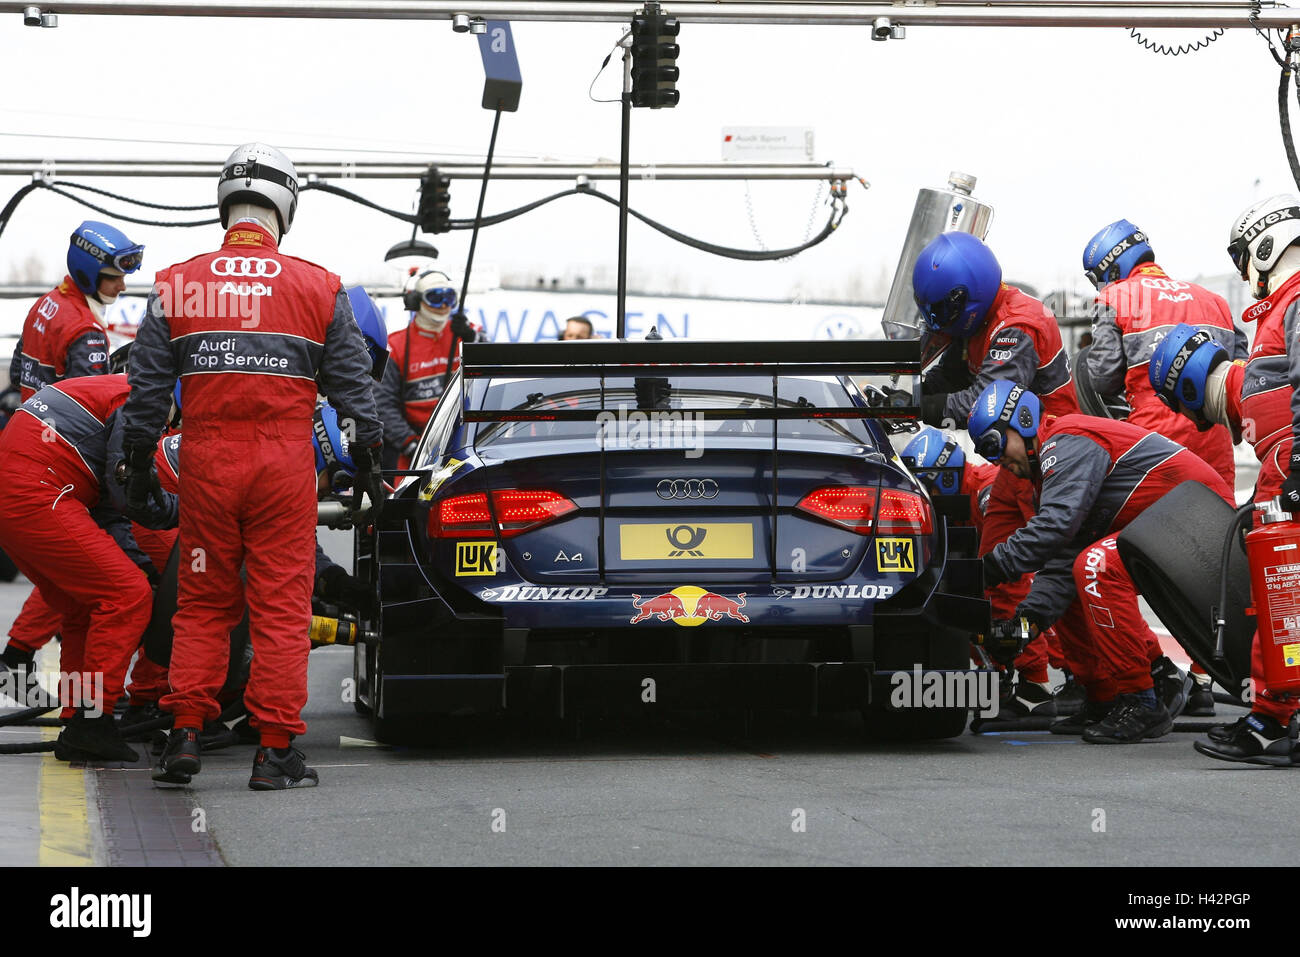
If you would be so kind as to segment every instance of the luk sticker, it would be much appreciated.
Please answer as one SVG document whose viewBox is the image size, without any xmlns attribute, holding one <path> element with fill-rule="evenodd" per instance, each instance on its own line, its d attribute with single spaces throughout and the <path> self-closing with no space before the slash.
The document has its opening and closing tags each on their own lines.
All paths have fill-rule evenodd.
<svg viewBox="0 0 1300 957">
<path fill-rule="evenodd" d="M 500 572 L 498 543 L 492 542 L 458 542 L 456 546 L 455 563 L 455 577 L 472 577 L 491 576 Z"/>
<path fill-rule="evenodd" d="M 747 623 L 751 620 L 740 610 L 745 606 L 746 593 L 739 593 L 734 600 L 697 586 L 680 586 L 662 595 L 650 596 L 632 595 L 633 603 L 636 613 L 629 621 L 633 624 L 648 620 L 669 621 L 682 626 L 696 626 L 708 621 L 718 621 L 725 617 Z"/>
<path fill-rule="evenodd" d="M 913 550 L 914 546 L 913 540 L 908 538 L 878 538 L 876 542 L 876 560 L 878 572 L 915 572 L 915 566 Z"/>
</svg>

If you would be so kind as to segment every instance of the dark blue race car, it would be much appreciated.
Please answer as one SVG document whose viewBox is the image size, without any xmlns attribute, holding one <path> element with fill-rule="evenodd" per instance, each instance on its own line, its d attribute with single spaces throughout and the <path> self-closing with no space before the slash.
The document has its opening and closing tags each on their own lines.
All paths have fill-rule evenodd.
<svg viewBox="0 0 1300 957">
<path fill-rule="evenodd" d="M 990 626 L 976 562 L 950 559 L 947 524 L 890 446 L 885 423 L 916 417 L 915 382 L 920 364 L 914 341 L 714 343 L 671 341 L 465 345 L 464 363 L 430 421 L 405 479 L 386 506 L 382 528 L 357 531 L 358 573 L 373 585 L 375 601 L 354 658 L 360 708 L 372 714 L 381 739 L 420 730 L 421 716 L 501 712 L 564 715 L 672 709 L 784 709 L 810 714 L 860 709 L 872 731 L 883 736 L 944 737 L 962 733 L 966 708 L 892 709 L 889 680 L 895 672 L 969 672 L 969 643 Z M 851 377 L 888 383 L 890 400 L 872 405 Z"/>
</svg>

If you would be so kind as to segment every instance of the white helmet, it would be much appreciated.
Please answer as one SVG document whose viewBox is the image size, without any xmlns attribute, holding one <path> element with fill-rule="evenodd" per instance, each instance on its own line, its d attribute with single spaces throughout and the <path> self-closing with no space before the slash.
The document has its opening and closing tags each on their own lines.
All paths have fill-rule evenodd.
<svg viewBox="0 0 1300 957">
<path fill-rule="evenodd" d="M 296 169 L 287 157 L 277 149 L 266 144 L 254 142 L 237 147 L 227 159 L 221 172 L 218 189 L 218 204 L 222 228 L 229 228 L 229 209 L 232 204 L 247 203 L 274 209 L 278 218 L 281 237 L 287 233 L 294 218 L 299 187 Z"/>
<path fill-rule="evenodd" d="M 1253 266 L 1257 275 L 1252 291 L 1255 299 L 1267 298 L 1269 274 L 1286 249 L 1300 241 L 1300 198 L 1292 194 L 1280 194 L 1253 204 L 1237 217 L 1231 229 L 1228 252 L 1242 279 L 1250 281 L 1249 267 Z"/>
</svg>

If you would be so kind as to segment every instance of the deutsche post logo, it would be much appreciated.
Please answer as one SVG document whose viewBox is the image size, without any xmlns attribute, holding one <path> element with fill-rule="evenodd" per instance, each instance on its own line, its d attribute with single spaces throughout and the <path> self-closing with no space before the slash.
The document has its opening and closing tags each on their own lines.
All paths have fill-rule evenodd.
<svg viewBox="0 0 1300 957">
<path fill-rule="evenodd" d="M 878 572 L 915 572 L 914 551 L 914 540 L 907 538 L 878 538 L 876 542 L 876 560 Z"/>
<path fill-rule="evenodd" d="M 496 542 L 458 542 L 456 548 L 455 577 L 476 577 L 491 576 L 498 573 L 498 547 Z"/>
<path fill-rule="evenodd" d="M 645 561 L 650 560 L 752 560 L 754 553 L 754 530 L 750 523 L 706 523 L 698 525 L 688 524 L 628 524 L 621 525 L 619 532 L 619 560 Z"/>
</svg>

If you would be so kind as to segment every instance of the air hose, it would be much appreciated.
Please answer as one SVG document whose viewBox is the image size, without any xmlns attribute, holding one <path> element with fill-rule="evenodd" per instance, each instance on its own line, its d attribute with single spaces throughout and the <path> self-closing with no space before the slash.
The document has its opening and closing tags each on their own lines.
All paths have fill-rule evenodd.
<svg viewBox="0 0 1300 957">
<path fill-rule="evenodd" d="M 1216 665 L 1222 667 L 1226 662 L 1224 651 L 1226 624 L 1225 614 L 1228 603 L 1229 579 L 1229 568 L 1233 547 L 1237 542 L 1239 535 L 1244 534 L 1243 526 L 1249 522 L 1255 507 L 1253 502 L 1248 502 L 1236 511 L 1225 538 L 1222 553 L 1220 589 L 1218 603 L 1211 608 L 1212 623 L 1215 633 L 1215 649 L 1213 659 Z"/>
</svg>

